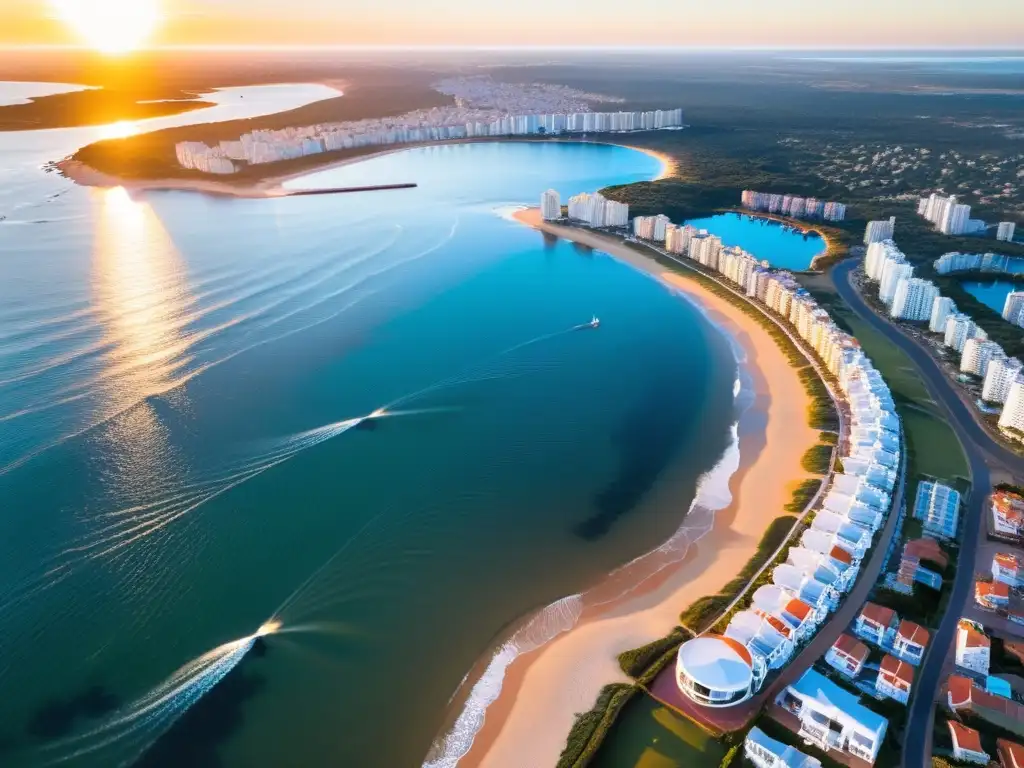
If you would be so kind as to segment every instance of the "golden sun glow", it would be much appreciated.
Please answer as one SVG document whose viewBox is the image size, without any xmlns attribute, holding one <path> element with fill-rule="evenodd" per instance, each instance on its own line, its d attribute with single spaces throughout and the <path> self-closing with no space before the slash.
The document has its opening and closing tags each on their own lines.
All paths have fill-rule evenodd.
<svg viewBox="0 0 1024 768">
<path fill-rule="evenodd" d="M 126 53 L 139 47 L 152 32 L 162 18 L 159 0 L 51 0 L 61 19 L 89 46 L 103 53 L 116 54 Z"/>
</svg>

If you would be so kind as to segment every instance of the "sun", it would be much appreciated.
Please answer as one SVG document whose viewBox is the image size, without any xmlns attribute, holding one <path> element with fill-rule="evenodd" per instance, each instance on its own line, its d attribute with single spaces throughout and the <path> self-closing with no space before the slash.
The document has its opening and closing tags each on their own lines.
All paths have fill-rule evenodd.
<svg viewBox="0 0 1024 768">
<path fill-rule="evenodd" d="M 105 54 L 121 54 L 137 49 L 151 33 L 162 17 L 158 0 L 51 0 L 62 20 L 91 47 Z"/>
</svg>

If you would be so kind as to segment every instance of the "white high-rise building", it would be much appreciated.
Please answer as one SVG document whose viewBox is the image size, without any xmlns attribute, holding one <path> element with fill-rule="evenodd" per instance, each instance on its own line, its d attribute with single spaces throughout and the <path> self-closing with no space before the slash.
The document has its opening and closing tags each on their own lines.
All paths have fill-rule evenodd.
<svg viewBox="0 0 1024 768">
<path fill-rule="evenodd" d="M 628 204 L 621 203 L 607 199 L 598 193 L 582 193 L 570 198 L 568 202 L 568 212 L 569 218 L 584 222 L 595 227 L 625 227 L 628 223 Z"/>
<path fill-rule="evenodd" d="M 979 337 L 987 339 L 987 334 L 974 323 L 970 316 L 962 313 L 955 313 L 948 316 L 944 337 L 945 346 L 952 348 L 961 353 L 967 340 Z"/>
<path fill-rule="evenodd" d="M 949 316 L 958 310 L 953 300 L 948 297 L 938 296 L 933 303 L 930 317 L 929 330 L 934 333 L 945 333 L 946 321 Z"/>
<path fill-rule="evenodd" d="M 1015 222 L 1000 222 L 997 229 L 996 239 L 1000 241 L 1012 241 L 1015 233 Z"/>
<path fill-rule="evenodd" d="M 902 263 L 906 261 L 905 256 L 891 239 L 873 243 L 868 246 L 865 259 L 864 268 L 869 279 L 880 282 L 886 264 L 890 262 Z"/>
<path fill-rule="evenodd" d="M 892 239 L 894 235 L 894 230 L 896 218 L 891 216 L 888 221 L 883 220 L 875 221 L 869 221 L 867 225 L 864 237 L 864 242 L 867 246 L 873 243 Z"/>
<path fill-rule="evenodd" d="M 1010 292 L 1006 298 L 1002 314 L 1002 317 L 1012 324 L 1024 327 L 1024 292 Z"/>
<path fill-rule="evenodd" d="M 541 194 L 541 212 L 543 220 L 555 220 L 561 218 L 561 205 L 559 193 L 556 190 L 550 189 Z"/>
<path fill-rule="evenodd" d="M 891 317 L 904 320 L 921 321 L 930 319 L 934 301 L 939 297 L 939 289 L 933 282 L 919 278 L 899 279 L 897 284 L 890 313 Z"/>
<path fill-rule="evenodd" d="M 1000 429 L 1012 429 L 1017 431 L 1016 438 L 1024 441 L 1024 377 L 1018 377 L 1010 387 L 1003 410 L 998 423 Z"/>
<path fill-rule="evenodd" d="M 970 217 L 971 207 L 967 205 L 951 203 L 946 210 L 944 216 L 940 221 L 938 226 L 940 231 L 945 234 L 955 235 L 964 234 L 967 230 Z"/>
<path fill-rule="evenodd" d="M 998 343 L 976 337 L 966 340 L 963 349 L 960 364 L 960 371 L 982 377 L 986 376 L 990 362 L 997 357 L 1004 357 L 1005 355 L 1001 347 Z"/>
<path fill-rule="evenodd" d="M 879 299 L 888 306 L 893 302 L 898 284 L 901 279 L 910 279 L 913 275 L 913 266 L 903 261 L 887 260 L 882 270 L 879 288 Z"/>
<path fill-rule="evenodd" d="M 982 399 L 988 402 L 999 403 L 1005 403 L 1013 383 L 1021 375 L 1023 364 L 1015 358 L 1003 357 L 994 358 L 990 361 L 983 385 L 982 394 Z"/>
</svg>

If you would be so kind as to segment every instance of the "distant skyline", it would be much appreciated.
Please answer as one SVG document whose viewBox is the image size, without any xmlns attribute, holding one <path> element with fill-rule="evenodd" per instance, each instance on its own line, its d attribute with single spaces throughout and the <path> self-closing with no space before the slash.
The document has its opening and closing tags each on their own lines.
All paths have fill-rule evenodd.
<svg viewBox="0 0 1024 768">
<path fill-rule="evenodd" d="M 515 3 L 469 2 L 462 0 L 375 0 L 372 4 L 341 3 L 334 0 L 133 0 L 133 4 L 158 3 L 160 20 L 145 44 L 156 46 L 172 45 L 291 46 L 305 45 L 430 46 L 659 47 L 744 48 L 1024 48 L 1024 15 L 1017 0 L 974 0 L 967 6 L 945 11 L 932 0 L 861 0 L 840 5 L 811 0 L 716 0 L 712 5 L 700 0 L 631 0 L 627 4 L 610 0 L 519 0 Z M 4 22 L 0 27 L 0 45 L 78 45 L 83 39 L 60 17 L 55 0 L 4 0 Z M 90 10 L 110 4 L 111 0 L 58 0 Z"/>
</svg>

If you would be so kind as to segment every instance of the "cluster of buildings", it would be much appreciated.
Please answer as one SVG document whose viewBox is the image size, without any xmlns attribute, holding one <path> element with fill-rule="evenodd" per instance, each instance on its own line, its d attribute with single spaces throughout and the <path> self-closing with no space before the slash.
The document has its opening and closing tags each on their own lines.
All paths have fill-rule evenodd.
<svg viewBox="0 0 1024 768">
<path fill-rule="evenodd" d="M 1003 406 L 999 421 L 1000 428 L 1011 435 L 1024 437 L 1024 382 L 1021 361 L 1007 356 L 999 344 L 988 339 L 988 335 L 969 315 L 959 312 L 952 299 L 940 295 L 938 287 L 930 281 L 913 277 L 914 268 L 891 239 L 869 244 L 863 268 L 869 280 L 879 283 L 879 300 L 888 307 L 890 316 L 898 320 L 927 321 L 929 330 L 942 335 L 943 345 L 960 355 L 959 368 L 962 373 L 982 378 L 982 401 Z M 999 264 L 1001 258 L 991 254 L 971 254 L 950 253 L 935 261 L 936 270 L 941 273 Z M 1007 297 L 1002 316 L 1010 322 L 1024 326 L 1024 292 L 1014 292 Z"/>
<path fill-rule="evenodd" d="M 955 196 L 943 196 L 933 193 L 929 197 L 919 199 L 917 212 L 934 225 L 937 230 L 945 234 L 954 235 L 970 234 L 982 231 L 987 227 L 984 221 L 970 219 L 971 206 L 958 203 Z"/>
<path fill-rule="evenodd" d="M 598 193 L 582 193 L 569 198 L 567 209 L 569 219 L 586 224 L 593 227 L 611 227 L 620 228 L 628 226 L 629 220 L 629 208 L 627 204 L 608 199 Z M 553 210 L 550 195 L 554 192 L 550 190 L 542 195 L 542 210 L 546 205 L 549 211 Z M 547 203 L 543 197 L 547 195 Z"/>
<path fill-rule="evenodd" d="M 846 208 L 844 204 L 832 201 L 822 201 L 815 198 L 804 198 L 799 196 L 768 193 L 750 190 L 744 190 L 741 196 L 741 206 L 750 210 L 767 212 L 800 219 L 823 219 L 827 221 L 841 221 L 845 219 Z"/>
<path fill-rule="evenodd" d="M 176 156 L 181 167 L 219 174 L 232 174 L 240 169 L 239 163 L 255 165 L 293 159 L 339 150 L 413 143 L 496 137 L 574 134 L 655 130 L 683 127 L 682 109 L 635 112 L 577 112 L 565 114 L 509 114 L 498 110 L 455 106 L 420 110 L 397 116 L 269 130 L 257 130 L 246 133 L 236 140 L 223 140 L 213 147 L 201 142 L 181 142 L 176 145 Z"/>
<path fill-rule="evenodd" d="M 983 220 L 970 218 L 971 206 L 958 203 L 956 196 L 944 196 L 934 193 L 926 198 L 920 198 L 918 204 L 918 213 L 933 224 L 938 231 L 951 235 L 968 235 L 984 233 L 988 228 L 988 224 Z M 999 222 L 996 228 L 996 240 L 1001 241 L 1012 241 L 1015 233 L 1015 222 Z"/>
<path fill-rule="evenodd" d="M 934 270 L 941 275 L 965 271 L 977 271 L 1003 273 L 1011 272 L 1011 257 L 1005 254 L 987 253 L 972 253 L 950 252 L 940 257 L 933 262 Z"/>
<path fill-rule="evenodd" d="M 864 245 L 870 245 L 876 242 L 893 239 L 895 231 L 895 226 L 896 218 L 891 216 L 889 220 L 869 221 L 866 227 L 864 239 Z"/>
<path fill-rule="evenodd" d="M 717 273 L 791 325 L 806 346 L 835 377 L 850 414 L 849 437 L 841 449 L 843 471 L 832 476 L 810 526 L 771 573 L 771 582 L 755 590 L 746 609 L 735 614 L 721 635 L 704 635 L 681 645 L 676 661 L 675 678 L 680 691 L 691 700 L 706 707 L 729 707 L 745 701 L 760 689 L 769 673 L 784 666 L 803 643 L 810 639 L 852 586 L 876 533 L 888 513 L 900 470 L 901 445 L 900 424 L 889 388 L 855 339 L 838 328 L 828 315 L 788 272 L 772 269 L 740 248 L 723 246 L 720 239 L 694 227 L 676 225 L 663 216 L 634 218 L 633 227 L 636 238 L 663 243 L 666 252 L 684 256 Z"/>
</svg>

